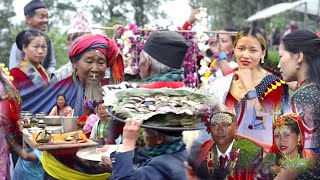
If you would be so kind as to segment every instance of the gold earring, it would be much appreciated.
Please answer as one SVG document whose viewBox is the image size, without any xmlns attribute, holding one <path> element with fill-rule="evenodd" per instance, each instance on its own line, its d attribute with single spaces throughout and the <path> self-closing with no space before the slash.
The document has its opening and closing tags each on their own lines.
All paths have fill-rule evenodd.
<svg viewBox="0 0 320 180">
<path fill-rule="evenodd" d="M 264 64 L 264 57 L 261 58 L 261 63 Z"/>
<path fill-rule="evenodd" d="M 299 63 L 296 64 L 296 69 L 299 69 L 300 67 Z"/>
</svg>

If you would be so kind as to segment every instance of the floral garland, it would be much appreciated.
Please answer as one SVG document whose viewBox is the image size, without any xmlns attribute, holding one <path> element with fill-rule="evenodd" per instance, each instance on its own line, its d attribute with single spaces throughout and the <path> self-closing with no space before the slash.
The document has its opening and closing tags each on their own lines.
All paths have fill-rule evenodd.
<svg viewBox="0 0 320 180">
<path fill-rule="evenodd" d="M 140 56 L 139 56 L 141 52 L 146 39 L 148 38 L 149 34 L 152 31 L 139 31 L 138 26 L 132 23 L 128 26 L 124 27 L 120 27 L 121 34 L 122 34 L 121 38 L 116 40 L 119 47 L 122 52 L 124 61 L 125 68 L 124 73 L 133 75 L 139 73 L 139 69 L 138 66 L 140 58 Z M 155 29 L 152 27 L 146 27 L 146 29 Z"/>
<path fill-rule="evenodd" d="M 187 87 L 199 87 L 199 77 L 198 73 L 199 67 L 199 61 L 201 67 L 206 68 L 211 61 L 210 59 L 204 56 L 205 52 L 209 47 L 206 43 L 209 38 L 207 34 L 203 32 L 206 31 L 207 19 L 207 8 L 202 8 L 200 13 L 195 16 L 197 20 L 194 29 L 197 33 L 191 32 L 180 32 L 189 42 L 190 46 L 184 60 L 183 66 L 184 70 L 184 82 Z M 144 29 L 150 29 L 150 31 L 139 31 L 138 25 L 132 24 L 125 27 L 120 27 L 120 29 L 122 36 L 118 39 L 116 41 L 123 55 L 125 67 L 125 73 L 133 75 L 139 73 L 139 69 L 138 66 L 140 58 L 139 56 L 142 50 L 144 44 L 151 31 L 157 29 L 150 26 Z M 176 28 L 179 30 L 182 30 L 181 26 Z M 199 71 L 202 72 L 203 68 Z M 191 30 L 191 27 L 188 28 Z"/>
<path fill-rule="evenodd" d="M 205 67 L 207 67 L 211 60 L 208 58 L 204 56 L 205 52 L 209 47 L 206 43 L 209 38 L 209 36 L 203 31 L 206 31 L 207 21 L 207 9 L 205 8 L 200 8 L 201 11 L 194 17 L 197 19 L 195 23 L 194 30 L 197 33 L 183 33 L 184 37 L 189 41 L 190 45 L 189 49 L 186 55 L 183 66 L 185 70 L 185 82 L 186 86 L 191 87 L 197 87 L 200 85 L 199 80 L 199 76 L 204 75 L 198 72 L 202 72 Z M 189 27 L 188 30 L 191 30 L 191 27 Z M 182 28 L 178 28 L 179 30 Z"/>
<path fill-rule="evenodd" d="M 15 79 L 11 76 L 10 77 L 10 73 L 8 68 L 4 66 L 6 65 L 3 63 L 1 63 L 0 66 L 0 73 L 4 73 L 8 78 L 11 82 L 12 81 Z M 0 101 L 4 100 L 9 97 L 9 95 L 5 93 L 2 95 L 0 93 Z M 4 90 L 5 92 L 9 92 L 9 91 L 6 87 Z"/>
<path fill-rule="evenodd" d="M 1 71 L 7 76 L 10 81 L 13 81 L 14 80 L 13 76 L 11 76 L 8 68 L 4 66 L 6 65 L 3 63 L 0 64 L 0 69 L 3 69 Z"/>
<path fill-rule="evenodd" d="M 198 42 L 193 41 L 195 35 L 196 34 L 192 32 L 188 32 L 186 33 L 182 33 L 182 34 L 189 42 L 189 48 L 187 52 L 183 63 L 184 73 L 184 82 L 187 87 L 196 87 L 197 85 L 197 81 L 196 70 L 198 69 L 197 64 L 199 57 L 201 60 L 202 56 L 199 52 Z M 178 27 L 178 30 L 180 30 L 183 28 Z"/>
<path fill-rule="evenodd" d="M 229 176 L 234 177 L 234 170 L 239 158 L 240 154 L 240 150 L 241 149 L 237 148 L 235 150 L 230 152 L 230 162 L 228 170 L 228 174 L 226 179 L 228 179 Z"/>
<path fill-rule="evenodd" d="M 17 106 L 21 105 L 21 98 L 19 92 L 13 86 L 13 85 L 10 81 L 9 84 L 6 86 L 4 86 L 4 92 L 0 92 L 0 101 L 7 99 L 10 99 L 14 97 L 18 100 L 17 101 L 16 103 L 18 104 Z M 12 81 L 14 80 L 14 77 L 10 75 L 9 69 L 7 67 L 6 68 L 4 63 L 1 63 L 0 66 L 0 71 L 1 75 L 0 76 L 4 76 L 1 74 L 3 73 L 6 77 L 3 78 L 5 79 L 9 79 L 7 80 Z M 10 85 L 11 87 L 12 85 L 13 89 L 10 89 Z"/>
</svg>

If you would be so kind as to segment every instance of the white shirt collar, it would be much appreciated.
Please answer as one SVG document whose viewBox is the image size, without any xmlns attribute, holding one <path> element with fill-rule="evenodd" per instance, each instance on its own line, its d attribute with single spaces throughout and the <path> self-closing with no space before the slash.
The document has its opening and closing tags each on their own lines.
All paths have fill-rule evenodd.
<svg viewBox="0 0 320 180">
<path fill-rule="evenodd" d="M 231 144 L 230 144 L 228 148 L 224 154 L 218 149 L 218 146 L 216 146 L 217 152 L 217 158 L 219 158 L 222 154 L 223 157 L 228 156 L 228 160 L 230 160 L 230 152 L 231 152 L 234 141 L 234 139 Z"/>
</svg>

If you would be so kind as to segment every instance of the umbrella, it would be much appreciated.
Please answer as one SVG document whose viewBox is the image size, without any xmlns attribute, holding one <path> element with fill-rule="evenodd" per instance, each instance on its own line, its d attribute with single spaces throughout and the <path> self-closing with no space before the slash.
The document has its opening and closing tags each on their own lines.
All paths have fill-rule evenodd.
<svg viewBox="0 0 320 180">
<path fill-rule="evenodd" d="M 245 20 L 248 22 L 255 21 L 261 19 L 268 18 L 270 17 L 289 10 L 295 10 L 300 12 L 307 13 L 315 15 L 318 15 L 319 4 L 319 0 L 297 0 L 299 1 L 292 2 L 288 2 L 276 4 L 260 11 L 259 11 Z M 305 8 L 305 4 L 307 4 L 307 8 Z"/>
</svg>

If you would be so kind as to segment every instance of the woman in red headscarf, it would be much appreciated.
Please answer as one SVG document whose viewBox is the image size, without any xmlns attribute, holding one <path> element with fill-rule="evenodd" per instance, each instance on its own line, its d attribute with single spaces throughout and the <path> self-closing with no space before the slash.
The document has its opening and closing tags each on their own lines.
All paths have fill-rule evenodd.
<svg viewBox="0 0 320 180">
<path fill-rule="evenodd" d="M 299 115 L 292 113 L 281 115 L 275 122 L 273 130 L 274 130 L 274 134 L 273 138 L 274 140 L 273 145 L 270 151 L 264 159 L 262 163 L 260 174 L 260 178 L 265 179 L 279 179 L 283 178 L 287 179 L 289 174 L 289 177 L 306 177 L 308 173 L 312 171 L 311 165 L 313 162 L 315 155 L 311 150 L 304 149 L 304 134 L 303 123 Z"/>
<path fill-rule="evenodd" d="M 82 106 L 84 99 L 94 99 L 98 101 L 102 100 L 102 87 L 101 83 L 103 78 L 104 78 L 107 67 L 111 67 L 111 75 L 113 79 L 113 82 L 118 83 L 123 80 L 123 73 L 124 71 L 123 60 L 118 47 L 114 41 L 106 36 L 97 34 L 87 34 L 77 38 L 70 48 L 69 56 L 74 68 L 74 73 L 70 76 L 52 85 L 45 91 L 38 94 L 34 92 L 30 92 L 26 94 L 21 94 L 22 97 L 27 96 L 30 98 L 24 98 L 24 103 L 21 108 L 33 112 L 49 112 L 54 105 L 55 101 L 52 100 L 59 94 L 65 94 L 69 105 L 74 108 L 74 116 L 81 116 L 83 113 L 83 108 Z"/>
</svg>

